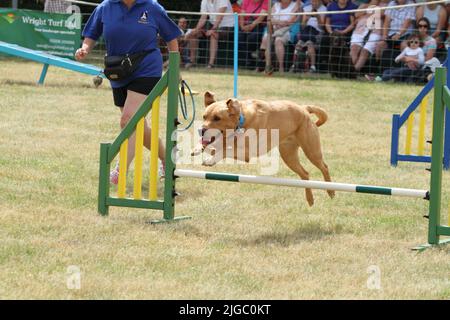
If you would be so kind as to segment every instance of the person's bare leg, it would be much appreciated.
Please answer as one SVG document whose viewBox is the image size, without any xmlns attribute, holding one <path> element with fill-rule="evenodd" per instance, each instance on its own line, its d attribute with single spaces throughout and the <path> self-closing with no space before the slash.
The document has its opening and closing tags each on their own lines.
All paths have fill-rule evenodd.
<svg viewBox="0 0 450 320">
<path fill-rule="evenodd" d="M 145 121 L 144 140 L 144 146 L 149 150 L 151 150 L 151 130 L 147 123 L 147 121 Z M 165 164 L 165 146 L 164 141 L 160 138 L 158 138 L 159 143 L 158 144 L 158 156 L 164 166 Z"/>
<path fill-rule="evenodd" d="M 194 64 L 196 63 L 196 56 L 199 40 L 198 41 L 199 33 L 194 32 L 196 33 L 192 33 L 185 37 L 189 47 L 190 57 L 191 63 Z"/>
<path fill-rule="evenodd" d="M 265 34 L 262 39 L 261 42 L 260 48 L 261 50 L 265 50 L 267 49 L 267 45 L 268 39 L 267 34 Z"/>
<path fill-rule="evenodd" d="M 213 33 L 210 37 L 210 52 L 209 65 L 214 65 L 217 53 L 218 47 L 218 35 L 217 33 Z"/>
<path fill-rule="evenodd" d="M 368 50 L 364 49 L 362 49 L 358 59 L 355 65 L 355 69 L 356 71 L 360 71 L 363 68 L 369 57 L 370 53 Z"/>
<path fill-rule="evenodd" d="M 357 61 L 358 61 L 359 55 L 361 51 L 361 46 L 353 44 L 350 48 L 350 52 L 351 60 L 353 65 L 356 65 Z"/>
<path fill-rule="evenodd" d="M 315 66 L 316 62 L 316 50 L 313 44 L 309 44 L 307 48 L 309 57 L 310 59 L 310 64 L 311 66 Z"/>
<path fill-rule="evenodd" d="M 387 43 L 385 41 L 381 41 L 377 44 L 375 52 L 375 56 L 377 61 L 380 61 L 382 54 L 382 53 L 387 47 Z"/>
<path fill-rule="evenodd" d="M 121 108 L 122 114 L 120 121 L 120 125 L 122 129 L 123 129 L 135 113 L 147 96 L 143 94 L 128 90 L 127 93 L 127 98 L 125 104 L 123 108 Z M 134 132 L 129 138 L 128 142 L 127 163 L 127 169 L 135 157 L 135 144 L 136 138 Z M 151 132 L 150 128 L 145 120 L 144 129 L 144 146 L 150 150 Z M 164 159 L 165 153 L 164 145 L 162 142 L 159 138 L 159 157 L 164 164 L 165 157 Z"/>
<path fill-rule="evenodd" d="M 279 71 L 280 73 L 284 73 L 284 59 L 285 49 L 284 44 L 282 40 L 278 38 L 276 38 L 275 43 L 275 50 L 279 66 Z"/>
</svg>

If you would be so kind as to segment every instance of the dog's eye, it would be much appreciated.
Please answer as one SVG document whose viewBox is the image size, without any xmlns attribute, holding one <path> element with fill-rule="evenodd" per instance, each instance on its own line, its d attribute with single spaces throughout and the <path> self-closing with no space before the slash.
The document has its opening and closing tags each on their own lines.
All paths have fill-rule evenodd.
<svg viewBox="0 0 450 320">
<path fill-rule="evenodd" d="M 205 119 L 207 118 L 205 114 L 203 117 L 203 120 L 207 120 Z"/>
<path fill-rule="evenodd" d="M 220 117 L 216 116 L 214 116 L 213 121 L 220 121 L 221 120 Z"/>
</svg>

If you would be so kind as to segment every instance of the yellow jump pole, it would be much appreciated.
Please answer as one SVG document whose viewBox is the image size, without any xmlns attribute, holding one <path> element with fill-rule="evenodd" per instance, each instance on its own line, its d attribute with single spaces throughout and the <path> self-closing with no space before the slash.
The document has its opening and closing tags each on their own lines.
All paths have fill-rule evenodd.
<svg viewBox="0 0 450 320">
<path fill-rule="evenodd" d="M 428 95 L 423 98 L 423 99 L 420 105 L 420 116 L 418 142 L 418 155 L 422 156 L 424 155 L 425 143 L 425 135 L 426 117 L 428 102 Z"/>
<path fill-rule="evenodd" d="M 144 132 L 144 124 L 145 118 L 140 119 L 136 127 L 135 155 L 135 160 L 134 183 L 134 199 L 142 199 L 142 178 L 143 156 Z"/>
<path fill-rule="evenodd" d="M 126 185 L 127 165 L 127 161 L 128 143 L 128 139 L 126 139 L 122 144 L 120 148 L 119 157 L 119 170 L 118 189 L 117 194 L 118 198 L 123 198 L 125 197 L 126 189 Z"/>
<path fill-rule="evenodd" d="M 411 113 L 407 121 L 407 131 L 406 135 L 405 154 L 410 156 L 411 152 L 412 138 L 412 134 L 414 122 L 414 113 Z"/>
<path fill-rule="evenodd" d="M 152 107 L 151 122 L 151 141 L 150 164 L 150 175 L 149 196 L 149 200 L 157 200 L 157 191 L 158 169 L 158 163 L 159 137 L 159 107 L 160 97 L 157 97 L 153 103 Z"/>
<path fill-rule="evenodd" d="M 447 225 L 450 226 L 450 207 L 449 205 L 448 214 L 448 220 Z"/>
</svg>

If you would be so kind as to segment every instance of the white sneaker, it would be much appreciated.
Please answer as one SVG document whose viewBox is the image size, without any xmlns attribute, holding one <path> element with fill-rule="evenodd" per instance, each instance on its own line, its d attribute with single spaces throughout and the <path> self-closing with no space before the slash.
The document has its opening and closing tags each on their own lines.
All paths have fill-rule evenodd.
<svg viewBox="0 0 450 320">
<path fill-rule="evenodd" d="M 310 72 L 313 73 L 317 72 L 315 65 L 311 65 L 309 69 Z"/>
</svg>

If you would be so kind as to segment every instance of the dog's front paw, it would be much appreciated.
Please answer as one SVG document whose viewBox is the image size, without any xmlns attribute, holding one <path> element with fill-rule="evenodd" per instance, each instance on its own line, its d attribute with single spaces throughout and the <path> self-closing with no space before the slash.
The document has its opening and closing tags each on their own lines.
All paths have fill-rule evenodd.
<svg viewBox="0 0 450 320">
<path fill-rule="evenodd" d="M 217 163 L 216 162 L 213 156 L 211 156 L 207 157 L 207 158 L 203 160 L 202 165 L 205 166 L 213 166 Z"/>
<path fill-rule="evenodd" d="M 199 155 L 203 152 L 203 148 L 201 147 L 198 147 L 194 148 L 191 152 L 191 156 L 195 156 Z"/>
</svg>

